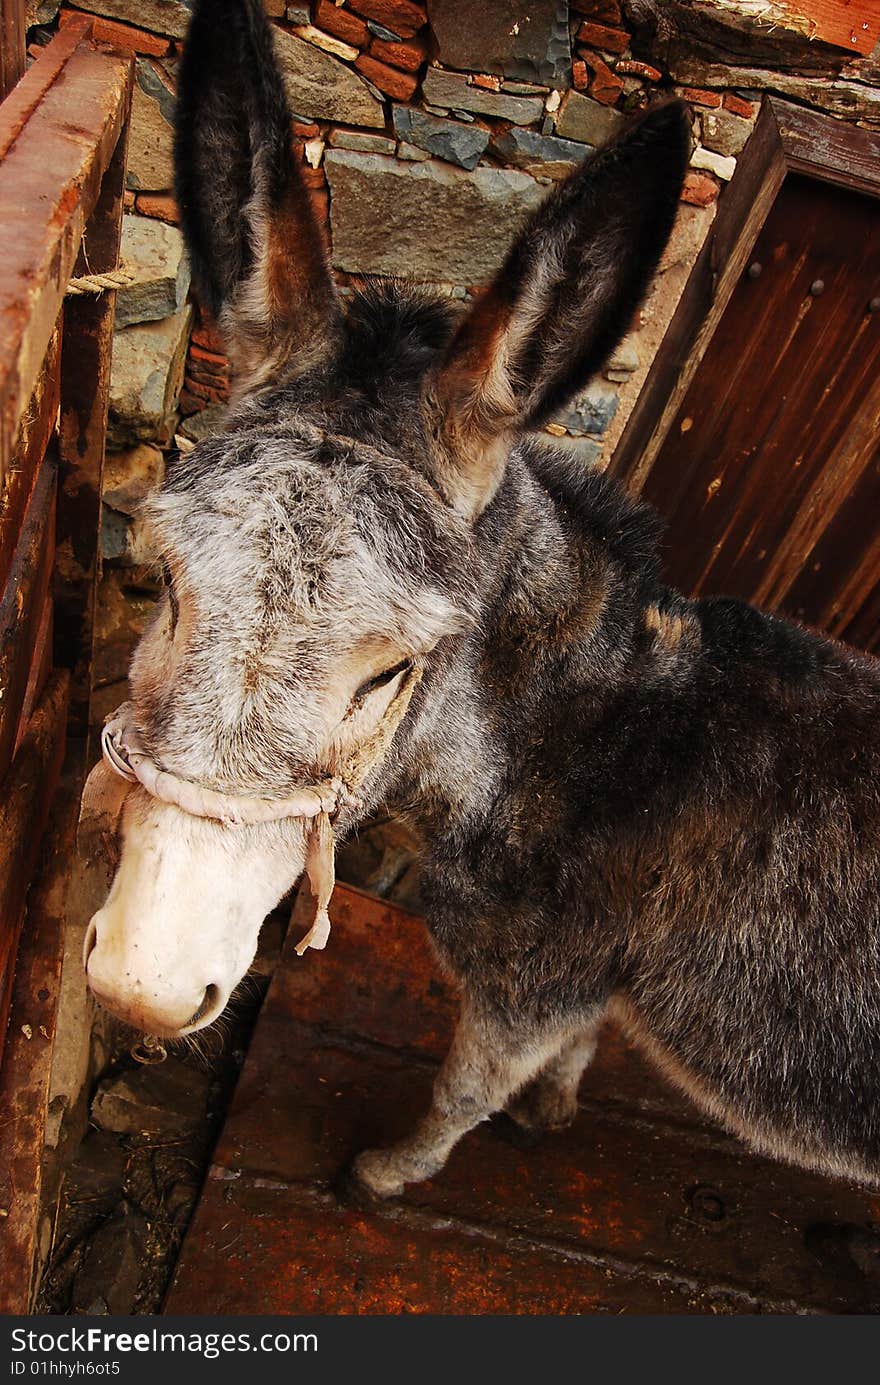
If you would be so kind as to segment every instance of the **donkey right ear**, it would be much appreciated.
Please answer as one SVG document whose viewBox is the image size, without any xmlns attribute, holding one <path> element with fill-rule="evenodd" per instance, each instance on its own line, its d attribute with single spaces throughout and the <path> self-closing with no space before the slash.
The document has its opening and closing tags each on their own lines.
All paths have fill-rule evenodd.
<svg viewBox="0 0 880 1385">
<path fill-rule="evenodd" d="M 672 227 L 691 146 L 690 119 L 682 103 L 671 101 L 652 107 L 617 140 L 590 157 L 529 217 L 490 288 L 463 319 L 428 387 L 426 405 L 435 442 L 436 480 L 454 507 L 473 520 L 490 501 L 500 480 L 512 437 L 519 431 L 539 426 L 598 370 L 626 330 L 655 270 Z"/>
<path fill-rule="evenodd" d="M 176 193 L 191 258 L 195 291 L 216 316 L 227 343 L 238 385 L 246 390 L 280 375 L 298 374 L 320 360 L 331 349 L 342 312 L 319 228 L 293 154 L 291 117 L 269 25 L 260 0 L 196 0 L 181 65 L 175 147 Z"/>
</svg>

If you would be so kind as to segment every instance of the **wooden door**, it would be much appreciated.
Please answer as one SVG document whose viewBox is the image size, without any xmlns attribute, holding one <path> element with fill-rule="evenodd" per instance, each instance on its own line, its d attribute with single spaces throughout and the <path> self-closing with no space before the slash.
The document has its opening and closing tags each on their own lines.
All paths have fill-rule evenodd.
<svg viewBox="0 0 880 1385">
<path fill-rule="evenodd" d="M 880 202 L 864 194 L 790 171 L 784 181 L 716 329 L 645 480 L 643 493 L 670 522 L 665 551 L 667 579 L 689 593 L 736 595 L 769 609 L 778 609 L 867 649 L 880 648 Z"/>
</svg>

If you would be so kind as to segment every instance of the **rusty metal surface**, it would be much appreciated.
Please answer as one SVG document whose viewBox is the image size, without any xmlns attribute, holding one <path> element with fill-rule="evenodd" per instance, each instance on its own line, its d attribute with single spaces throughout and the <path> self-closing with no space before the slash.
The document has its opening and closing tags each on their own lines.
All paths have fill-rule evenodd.
<svg viewBox="0 0 880 1385">
<path fill-rule="evenodd" d="M 200 1203 L 186 1240 L 166 1312 L 658 1312 L 876 1311 L 880 1303 L 874 1236 L 880 1205 L 877 1193 L 757 1158 L 697 1114 L 609 1028 L 581 1089 L 581 1114 L 573 1127 L 524 1153 L 505 1140 L 497 1123 L 481 1127 L 460 1143 L 443 1174 L 372 1213 L 340 1210 L 331 1191 L 342 1168 L 361 1147 L 393 1141 L 426 1107 L 436 1065 L 446 1046 L 456 1008 L 418 918 L 340 885 L 331 908 L 333 930 L 327 952 L 300 960 L 288 945 L 264 1006 Z"/>
<path fill-rule="evenodd" d="M 75 835 L 81 774 L 78 761 L 65 778 L 54 803 L 52 826 L 47 838 L 40 881 L 31 893 L 17 961 L 7 1040 L 0 1080 L 0 1204 L 0 1314 L 23 1313 L 30 1311 L 39 1231 L 42 1155 L 61 966 L 65 908 L 70 861 L 75 851 Z M 62 691 L 66 683 L 65 675 L 55 676 Z M 45 697 L 53 697 L 51 682 Z"/>
<path fill-rule="evenodd" d="M 94 50 L 75 24 L 49 46 L 62 45 L 60 66 L 53 56 L 37 62 L 13 94 L 14 109 L 6 131 L 8 144 L 0 168 L 0 213 L 5 249 L 0 271 L 0 483 L 6 474 L 19 419 L 34 388 L 57 319 L 65 288 L 80 248 L 83 231 L 97 201 L 102 181 L 127 116 L 133 58 Z M 5 131 L 0 121 L 0 140 Z"/>
</svg>

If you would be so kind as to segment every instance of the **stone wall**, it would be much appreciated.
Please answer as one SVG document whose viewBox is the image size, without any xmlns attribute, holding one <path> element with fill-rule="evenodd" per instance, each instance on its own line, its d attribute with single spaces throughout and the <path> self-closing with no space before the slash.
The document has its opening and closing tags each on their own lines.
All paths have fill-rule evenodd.
<svg viewBox="0 0 880 1385">
<path fill-rule="evenodd" d="M 398 274 L 426 282 L 455 299 L 467 300 L 494 271 L 523 215 L 590 150 L 613 136 L 627 115 L 664 93 L 676 92 L 692 104 L 695 144 L 677 225 L 652 291 L 605 371 L 547 429 L 591 462 L 606 466 L 754 120 L 762 93 L 769 91 L 869 126 L 880 123 L 879 63 L 865 52 L 877 35 L 852 31 L 850 49 L 828 45 L 798 18 L 787 25 L 785 4 L 756 5 L 748 0 L 429 0 L 318 0 L 297 4 L 266 0 L 294 114 L 291 135 L 343 289 L 364 274 Z M 148 601 L 156 581 L 135 515 L 138 499 L 162 477 L 164 451 L 175 442 L 186 449 L 218 423 L 229 391 L 223 343 L 187 295 L 188 275 L 171 187 L 174 90 L 188 12 L 183 0 L 88 0 L 97 38 L 132 47 L 137 58 L 122 257 L 137 279 L 119 298 L 112 392 L 103 547 L 107 566 L 98 675 L 110 703 L 117 694 L 141 612 L 128 598 Z M 32 52 L 79 11 L 52 0 L 29 0 Z"/>
</svg>

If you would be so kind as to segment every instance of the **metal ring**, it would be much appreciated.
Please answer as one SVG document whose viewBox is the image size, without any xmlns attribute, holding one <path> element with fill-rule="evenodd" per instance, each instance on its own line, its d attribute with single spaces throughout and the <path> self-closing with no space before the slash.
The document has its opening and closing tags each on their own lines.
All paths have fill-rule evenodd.
<svg viewBox="0 0 880 1385">
<path fill-rule="evenodd" d="M 137 776 L 131 765 L 125 748 L 117 742 L 115 734 L 109 726 L 105 725 L 102 730 L 101 741 L 102 753 L 110 768 L 120 776 L 131 782 L 137 782 Z"/>
</svg>

